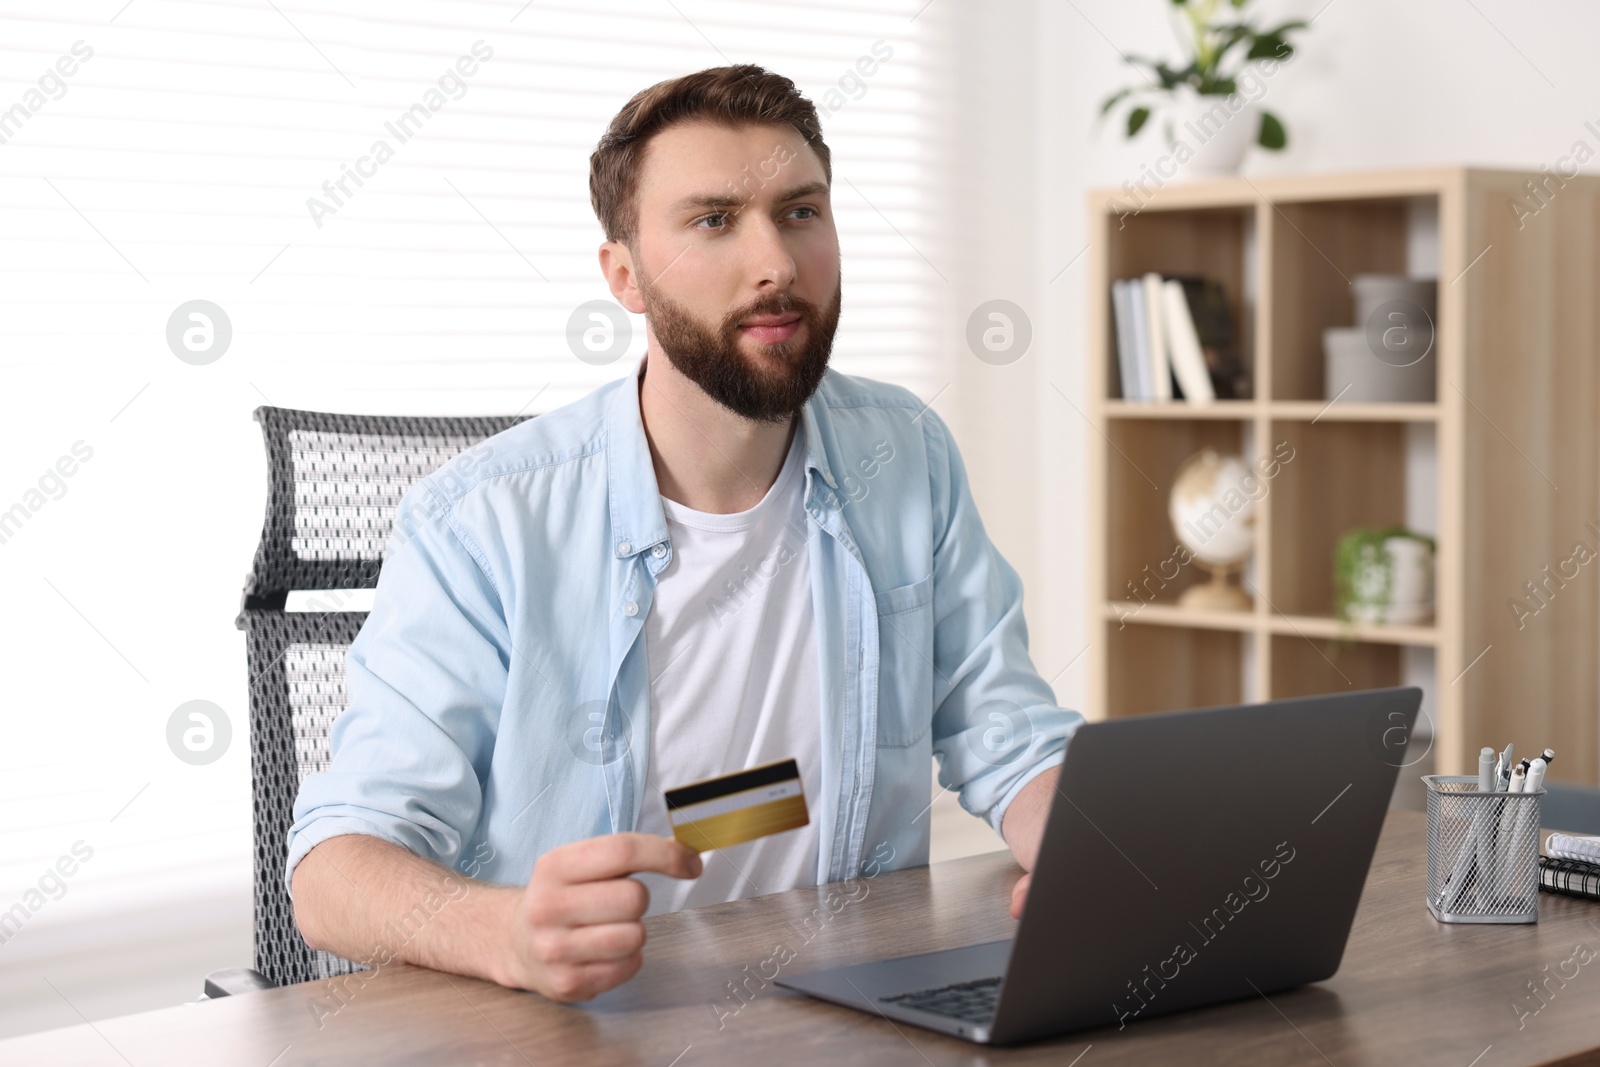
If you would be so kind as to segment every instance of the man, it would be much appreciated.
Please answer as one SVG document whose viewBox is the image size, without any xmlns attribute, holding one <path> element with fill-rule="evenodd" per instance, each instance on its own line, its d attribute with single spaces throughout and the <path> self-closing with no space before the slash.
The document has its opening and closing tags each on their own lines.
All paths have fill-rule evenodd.
<svg viewBox="0 0 1600 1067">
<path fill-rule="evenodd" d="M 359 961 L 375 953 L 569 1000 L 587 999 L 626 980 L 641 967 L 645 914 L 855 877 L 874 859 L 900 866 L 927 862 L 930 757 L 939 756 L 941 783 L 1002 834 L 1023 867 L 1031 868 L 1066 742 L 1083 718 L 1059 707 L 1028 659 L 1019 579 L 986 537 L 948 429 L 911 392 L 826 370 L 841 302 L 839 250 L 830 201 L 831 164 L 814 109 L 789 80 L 750 65 L 710 69 L 645 89 L 619 112 L 591 158 L 591 196 L 606 236 L 599 264 L 618 302 L 646 319 L 648 347 L 637 373 L 499 435 L 413 489 L 401 504 L 372 613 L 348 655 L 348 709 L 335 721 L 332 768 L 303 783 L 289 837 L 288 876 L 300 929 L 310 945 Z M 701 856 L 671 838 L 662 790 L 788 757 L 797 760 L 811 819 L 807 826 Z M 386 923 L 405 916 L 403 944 L 384 943 Z"/>
</svg>

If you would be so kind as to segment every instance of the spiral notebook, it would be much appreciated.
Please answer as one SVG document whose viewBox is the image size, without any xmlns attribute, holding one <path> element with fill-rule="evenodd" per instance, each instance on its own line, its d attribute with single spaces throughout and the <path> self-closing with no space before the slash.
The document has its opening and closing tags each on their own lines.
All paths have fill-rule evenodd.
<svg viewBox="0 0 1600 1067">
<path fill-rule="evenodd" d="M 1538 862 L 1540 870 L 1540 888 L 1545 891 L 1600 902 L 1600 864 L 1585 861 L 1540 855 Z"/>
</svg>

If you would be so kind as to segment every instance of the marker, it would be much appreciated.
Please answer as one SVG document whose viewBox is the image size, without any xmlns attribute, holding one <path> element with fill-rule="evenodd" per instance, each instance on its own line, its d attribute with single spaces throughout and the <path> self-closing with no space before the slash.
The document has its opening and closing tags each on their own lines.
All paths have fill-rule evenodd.
<svg viewBox="0 0 1600 1067">
<path fill-rule="evenodd" d="M 1505 868 L 1503 875 L 1507 891 L 1517 890 L 1517 895 L 1509 902 L 1519 910 L 1526 909 L 1528 902 L 1520 887 L 1511 885 L 1517 873 L 1518 850 L 1531 831 L 1537 841 L 1537 802 L 1518 802 L 1510 837 L 1506 845 Z M 1547 762 L 1543 757 L 1537 757 L 1530 762 L 1530 768 L 1525 777 L 1521 792 L 1526 793 L 1535 793 L 1541 790 Z"/>
<path fill-rule="evenodd" d="M 1480 753 L 1478 771 L 1478 792 L 1489 792 L 1494 789 L 1495 755 L 1493 748 L 1485 746 Z"/>
<path fill-rule="evenodd" d="M 1548 766 L 1548 761 L 1543 757 L 1536 757 L 1531 763 L 1530 768 L 1527 773 L 1523 791 L 1530 793 L 1539 791 L 1542 787 L 1542 782 Z"/>
</svg>

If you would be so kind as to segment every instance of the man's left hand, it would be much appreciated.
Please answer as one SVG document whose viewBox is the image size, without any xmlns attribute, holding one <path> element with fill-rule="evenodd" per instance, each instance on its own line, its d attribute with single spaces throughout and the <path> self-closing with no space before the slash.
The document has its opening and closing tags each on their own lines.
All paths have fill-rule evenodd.
<svg viewBox="0 0 1600 1067">
<path fill-rule="evenodd" d="M 1007 810 L 1002 823 L 1002 834 L 1018 862 L 1027 871 L 1031 871 L 1036 863 L 1044 827 L 1060 772 L 1058 765 L 1040 773 L 1018 793 Z M 1031 873 L 1025 873 L 1013 887 L 1009 912 L 1012 917 L 1020 919 L 1031 882 Z"/>
<path fill-rule="evenodd" d="M 1031 873 L 1024 873 L 1014 886 L 1012 893 L 1010 907 L 1010 914 L 1012 918 L 1020 920 L 1031 881 Z"/>
</svg>

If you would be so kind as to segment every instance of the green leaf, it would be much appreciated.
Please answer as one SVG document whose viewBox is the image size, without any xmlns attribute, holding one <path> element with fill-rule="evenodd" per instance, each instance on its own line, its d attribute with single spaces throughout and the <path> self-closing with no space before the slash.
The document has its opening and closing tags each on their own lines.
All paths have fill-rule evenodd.
<svg viewBox="0 0 1600 1067">
<path fill-rule="evenodd" d="M 1160 80 L 1162 89 L 1171 90 L 1180 85 L 1190 83 L 1198 73 L 1198 69 L 1193 63 L 1181 69 L 1171 67 L 1163 62 L 1156 62 L 1151 65 Z"/>
<path fill-rule="evenodd" d="M 1275 36 L 1263 36 L 1255 39 L 1246 55 L 1246 60 L 1266 59 L 1287 60 L 1293 53 L 1293 47 L 1283 38 Z"/>
<path fill-rule="evenodd" d="M 1154 73 L 1164 65 L 1161 61 L 1142 56 L 1131 54 L 1123 54 L 1123 59 L 1129 66 L 1142 67 Z"/>
<path fill-rule="evenodd" d="M 1103 102 L 1098 113 L 1102 116 L 1109 112 L 1118 102 L 1126 97 L 1135 90 L 1131 88 L 1124 88 L 1110 96 Z"/>
<path fill-rule="evenodd" d="M 1217 27 L 1216 31 L 1218 35 L 1214 53 L 1216 60 L 1215 66 L 1221 66 L 1222 57 L 1243 41 L 1254 39 L 1254 32 L 1250 27 L 1241 25 L 1230 27 Z"/>
<path fill-rule="evenodd" d="M 1150 109 L 1146 107 L 1137 107 L 1130 112 L 1127 122 L 1127 136 L 1131 138 L 1137 135 L 1150 116 Z"/>
<path fill-rule="evenodd" d="M 1287 143 L 1287 137 L 1285 129 L 1279 119 L 1271 113 L 1264 110 L 1261 113 L 1261 119 L 1258 137 L 1258 142 L 1262 147 L 1275 151 L 1283 149 Z"/>
</svg>

